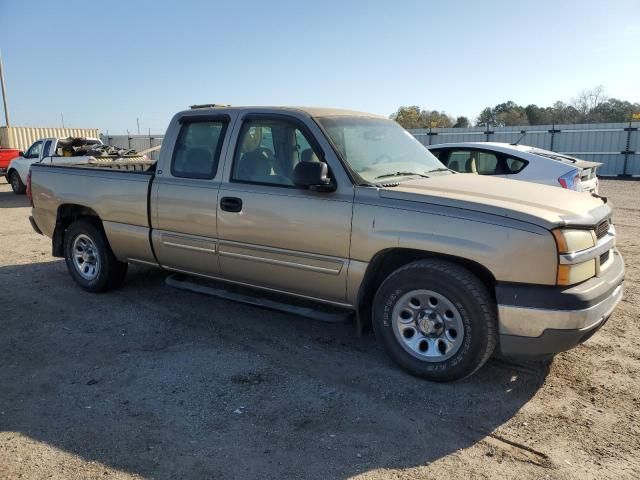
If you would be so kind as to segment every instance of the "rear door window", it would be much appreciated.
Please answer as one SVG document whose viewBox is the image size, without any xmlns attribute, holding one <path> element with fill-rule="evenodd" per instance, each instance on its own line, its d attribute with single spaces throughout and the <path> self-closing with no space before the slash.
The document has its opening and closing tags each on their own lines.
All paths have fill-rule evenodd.
<svg viewBox="0 0 640 480">
<path fill-rule="evenodd" d="M 496 154 L 488 152 L 479 151 L 473 153 L 477 153 L 476 165 L 477 173 L 481 175 L 490 175 L 499 174 L 498 167 L 499 163 Z"/>
<path fill-rule="evenodd" d="M 471 173 L 471 162 L 472 160 L 471 151 L 467 150 L 454 150 L 449 154 L 447 166 L 449 168 L 452 170 L 463 173 Z"/>
<path fill-rule="evenodd" d="M 491 152 L 477 150 L 458 149 L 452 150 L 448 158 L 447 168 L 463 173 L 471 173 L 483 175 L 491 175 L 500 174 L 500 165 L 497 155 Z"/>
<path fill-rule="evenodd" d="M 506 170 L 505 174 L 514 174 L 522 171 L 527 164 L 528 163 L 523 160 L 511 157 L 506 157 L 505 160 Z"/>
<path fill-rule="evenodd" d="M 220 155 L 228 121 L 222 120 L 200 121 L 184 121 L 181 128 L 175 147 L 171 167 L 171 172 L 174 177 L 213 179 L 217 173 Z"/>
</svg>

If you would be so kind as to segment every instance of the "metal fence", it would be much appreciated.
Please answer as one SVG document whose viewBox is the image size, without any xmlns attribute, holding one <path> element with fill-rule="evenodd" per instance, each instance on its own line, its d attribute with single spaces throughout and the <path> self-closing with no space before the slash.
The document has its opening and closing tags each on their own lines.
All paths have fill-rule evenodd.
<svg viewBox="0 0 640 480">
<path fill-rule="evenodd" d="M 483 127 L 461 128 L 438 128 L 409 130 L 423 145 L 458 142 L 501 142 L 512 143 L 518 141 L 523 145 L 528 145 L 567 154 L 588 160 L 602 162 L 603 166 L 597 171 L 600 176 L 640 176 L 640 122 L 626 123 L 575 124 L 500 127 L 490 128 Z M 102 140 L 106 144 L 135 149 L 140 151 L 162 144 L 163 135 L 103 135 Z M 151 159 L 158 160 L 159 150 L 148 154 Z"/>
<path fill-rule="evenodd" d="M 573 124 L 499 127 L 445 128 L 421 129 L 409 130 L 424 145 L 459 142 L 501 142 L 512 143 L 520 140 L 519 144 L 528 145 L 603 163 L 597 174 L 604 176 L 640 176 L 640 133 L 638 129 L 640 122 L 625 123 Z"/>
<path fill-rule="evenodd" d="M 161 145 L 163 140 L 164 135 L 101 135 L 101 139 L 104 144 L 141 151 Z M 153 160 L 157 160 L 159 155 L 159 150 L 157 150 L 147 154 L 148 157 Z"/>
</svg>

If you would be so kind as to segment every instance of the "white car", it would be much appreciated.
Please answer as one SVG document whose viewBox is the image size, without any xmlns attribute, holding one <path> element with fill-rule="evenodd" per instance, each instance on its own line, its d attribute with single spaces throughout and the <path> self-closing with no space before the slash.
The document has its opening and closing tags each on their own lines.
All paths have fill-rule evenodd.
<svg viewBox="0 0 640 480">
<path fill-rule="evenodd" d="M 44 138 L 33 143 L 27 151 L 11 161 L 7 167 L 6 178 L 15 194 L 22 194 L 26 192 L 27 177 L 31 166 L 35 163 L 56 164 L 65 164 L 69 165 L 76 164 L 101 163 L 106 161 L 127 160 L 147 160 L 146 156 L 139 154 L 133 150 L 120 149 L 116 147 L 106 146 L 98 138 L 74 137 L 65 138 Z M 123 162 L 122 167 L 127 167 Z"/>
<path fill-rule="evenodd" d="M 70 137 L 65 139 L 51 138 L 46 138 L 38 140 L 32 144 L 26 152 L 18 157 L 11 160 L 7 168 L 6 179 L 11 185 L 13 191 L 17 194 L 25 193 L 26 189 L 27 177 L 31 165 L 38 162 L 64 164 L 82 163 L 87 161 L 87 156 L 78 156 L 76 152 L 80 147 L 89 147 L 93 145 L 102 145 L 101 140 L 94 138 L 78 138 Z"/>
<path fill-rule="evenodd" d="M 561 187 L 573 190 L 598 193 L 598 180 L 596 172 L 601 163 L 586 161 L 555 152 L 524 145 L 515 145 L 506 143 L 490 142 L 462 142 L 431 145 L 426 147 L 448 168 L 461 173 L 471 173 L 483 175 L 491 175 L 518 180 Z"/>
</svg>

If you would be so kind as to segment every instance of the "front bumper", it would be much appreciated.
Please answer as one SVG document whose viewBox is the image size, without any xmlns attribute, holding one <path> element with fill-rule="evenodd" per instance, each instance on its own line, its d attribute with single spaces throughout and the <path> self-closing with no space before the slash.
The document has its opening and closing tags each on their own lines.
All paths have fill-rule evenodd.
<svg viewBox="0 0 640 480">
<path fill-rule="evenodd" d="M 496 288 L 499 318 L 500 350 L 502 354 L 509 356 L 539 357 L 552 355 L 569 349 L 587 340 L 605 323 L 622 298 L 624 275 L 624 262 L 618 251 L 613 250 L 613 263 L 599 276 L 569 288 L 529 285 L 498 284 Z"/>
</svg>

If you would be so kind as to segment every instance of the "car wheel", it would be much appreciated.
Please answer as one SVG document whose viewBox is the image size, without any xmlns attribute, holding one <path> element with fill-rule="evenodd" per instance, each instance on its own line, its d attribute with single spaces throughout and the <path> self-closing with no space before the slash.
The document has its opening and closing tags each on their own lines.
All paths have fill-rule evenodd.
<svg viewBox="0 0 640 480">
<path fill-rule="evenodd" d="M 11 185 L 12 189 L 15 194 L 24 194 L 26 191 L 26 187 L 22 181 L 17 171 L 13 170 L 9 176 L 9 182 Z"/>
<path fill-rule="evenodd" d="M 118 261 L 112 252 L 102 228 L 94 222 L 88 219 L 80 219 L 73 223 L 67 230 L 64 237 L 64 248 L 66 264 L 71 276 L 80 287 L 91 292 L 104 292 L 118 287 L 124 282 L 129 264 Z"/>
<path fill-rule="evenodd" d="M 470 271 L 455 263 L 436 259 L 416 261 L 397 269 L 381 284 L 374 298 L 373 313 L 373 326 L 377 337 L 390 357 L 403 368 L 412 374 L 433 381 L 450 381 L 463 378 L 476 372 L 490 357 L 497 342 L 497 316 L 495 303 L 486 286 Z"/>
</svg>

